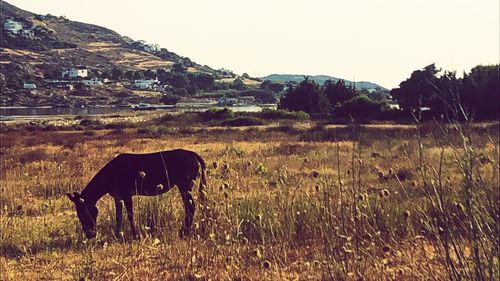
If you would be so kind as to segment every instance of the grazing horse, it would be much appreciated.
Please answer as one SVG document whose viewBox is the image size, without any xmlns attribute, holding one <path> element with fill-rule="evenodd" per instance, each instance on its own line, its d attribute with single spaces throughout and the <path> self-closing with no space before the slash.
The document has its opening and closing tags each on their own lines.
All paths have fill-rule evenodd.
<svg viewBox="0 0 500 281">
<path fill-rule="evenodd" d="M 116 235 L 120 233 L 122 225 L 122 201 L 124 202 L 134 239 L 137 239 L 137 232 L 134 224 L 132 196 L 136 195 L 153 196 L 159 195 L 169 191 L 172 187 L 177 186 L 182 197 L 185 211 L 185 222 L 180 232 L 181 236 L 189 235 L 195 210 L 195 206 L 191 191 L 199 174 L 201 166 L 201 176 L 199 188 L 200 200 L 205 201 L 205 194 L 203 190 L 206 185 L 205 162 L 199 155 L 191 151 L 179 149 L 146 154 L 121 154 L 117 156 L 104 166 L 92 179 L 80 194 L 76 192 L 66 194 L 75 205 L 78 217 L 82 225 L 83 230 L 87 238 L 92 240 L 96 235 L 96 220 L 98 213 L 95 202 L 108 193 L 114 198 L 116 211 Z"/>
</svg>

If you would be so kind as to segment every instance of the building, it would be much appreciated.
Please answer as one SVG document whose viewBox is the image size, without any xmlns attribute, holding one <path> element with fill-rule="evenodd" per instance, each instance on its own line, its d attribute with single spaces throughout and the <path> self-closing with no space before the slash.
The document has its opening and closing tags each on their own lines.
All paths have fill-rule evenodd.
<svg viewBox="0 0 500 281">
<path fill-rule="evenodd" d="M 11 32 L 11 33 L 16 34 L 16 35 L 20 33 L 21 30 L 23 30 L 23 25 L 19 22 L 9 19 L 8 19 L 4 21 L 4 29 Z"/>
<path fill-rule="evenodd" d="M 156 52 L 160 51 L 161 48 L 160 47 L 158 44 L 151 44 L 143 40 L 139 40 L 137 41 L 136 41 L 143 50 L 149 52 Z"/>
<path fill-rule="evenodd" d="M 96 79 L 88 79 L 86 80 L 82 80 L 81 82 L 86 86 L 102 86 L 103 84 L 104 83 L 100 80 Z"/>
<path fill-rule="evenodd" d="M 20 35 L 25 38 L 28 39 L 33 39 L 34 37 L 34 31 L 30 29 L 23 29 L 20 31 Z"/>
<path fill-rule="evenodd" d="M 66 70 L 62 71 L 61 77 L 62 76 L 64 78 L 74 79 L 79 77 L 84 78 L 88 76 L 88 69 L 81 67 L 77 67 L 79 68 L 73 68 Z"/>
<path fill-rule="evenodd" d="M 159 81 L 156 79 L 154 80 L 151 79 L 147 80 L 135 80 L 133 85 L 135 88 L 142 89 L 151 89 L 158 85 Z"/>
<path fill-rule="evenodd" d="M 144 45 L 144 50 L 148 52 L 156 52 L 160 51 L 160 46 L 157 44 L 148 44 Z"/>
<path fill-rule="evenodd" d="M 23 87 L 25 89 L 36 89 L 37 87 L 35 83 L 28 82 L 24 82 Z"/>
</svg>

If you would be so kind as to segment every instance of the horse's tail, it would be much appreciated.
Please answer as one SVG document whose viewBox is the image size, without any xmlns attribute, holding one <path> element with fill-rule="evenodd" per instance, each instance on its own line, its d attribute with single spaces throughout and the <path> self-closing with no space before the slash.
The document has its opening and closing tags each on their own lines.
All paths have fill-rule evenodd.
<svg viewBox="0 0 500 281">
<path fill-rule="evenodd" d="M 197 160 L 201 167 L 201 178 L 198 191 L 200 196 L 200 201 L 205 202 L 206 200 L 206 192 L 203 190 L 205 189 L 207 184 L 206 179 L 206 165 L 204 160 L 197 154 L 195 154 L 197 158 Z"/>
</svg>

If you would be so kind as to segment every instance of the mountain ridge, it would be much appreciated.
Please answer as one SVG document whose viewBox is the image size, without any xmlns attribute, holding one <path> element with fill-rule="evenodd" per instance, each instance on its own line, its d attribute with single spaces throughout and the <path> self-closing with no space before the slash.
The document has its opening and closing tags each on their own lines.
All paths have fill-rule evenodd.
<svg viewBox="0 0 500 281">
<path fill-rule="evenodd" d="M 385 88 L 375 83 L 367 81 L 355 81 L 355 82 L 348 80 L 327 75 L 316 75 L 294 74 L 271 74 L 260 78 L 263 80 L 269 80 L 273 82 L 294 82 L 299 83 L 304 80 L 305 76 L 312 80 L 321 85 L 323 85 L 327 80 L 331 80 L 335 82 L 339 80 L 344 80 L 347 85 L 351 85 L 354 84 L 357 89 L 377 89 L 388 90 Z"/>
</svg>

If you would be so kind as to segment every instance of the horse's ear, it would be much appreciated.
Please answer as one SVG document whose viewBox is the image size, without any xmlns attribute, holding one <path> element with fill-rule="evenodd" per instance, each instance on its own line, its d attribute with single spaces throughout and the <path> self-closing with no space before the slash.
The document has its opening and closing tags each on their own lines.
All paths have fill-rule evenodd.
<svg viewBox="0 0 500 281">
<path fill-rule="evenodd" d="M 74 194 L 75 202 L 76 204 L 76 202 L 80 203 L 84 203 L 84 200 L 79 193 L 75 192 L 72 194 Z"/>
</svg>

